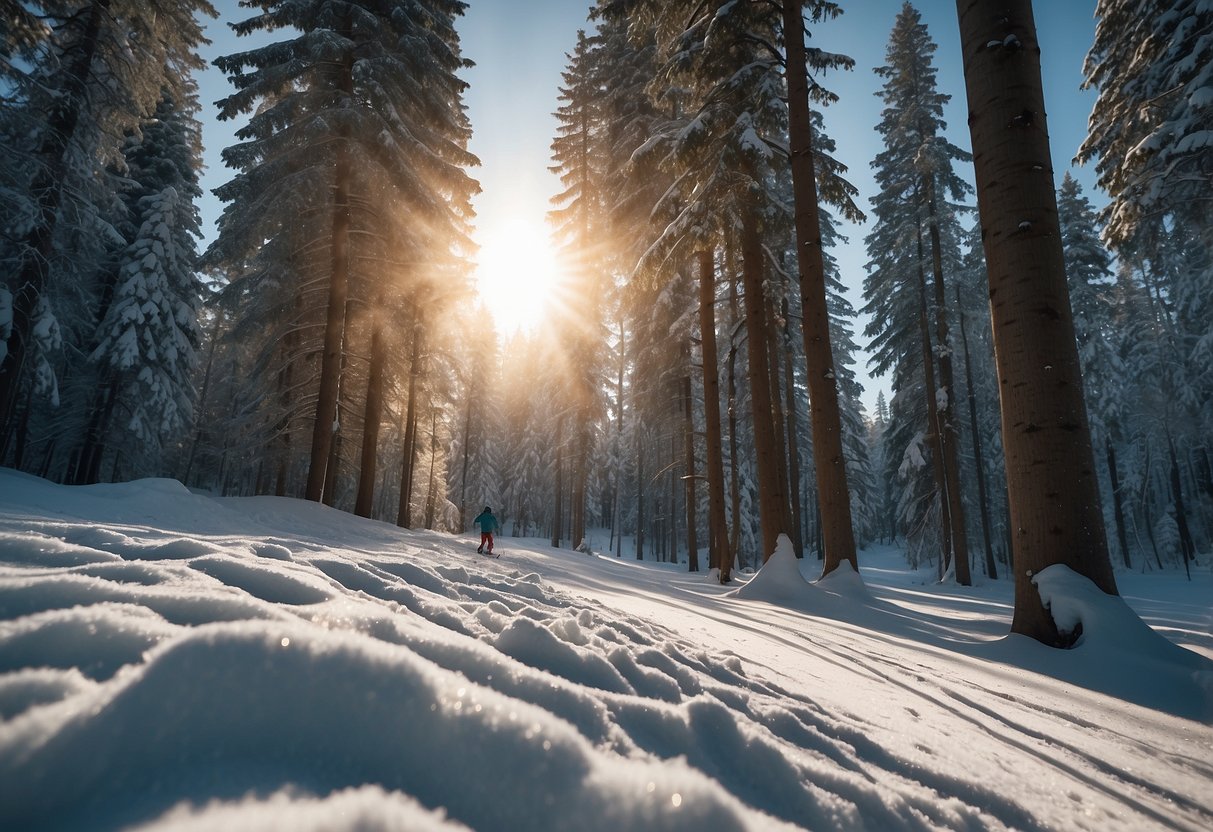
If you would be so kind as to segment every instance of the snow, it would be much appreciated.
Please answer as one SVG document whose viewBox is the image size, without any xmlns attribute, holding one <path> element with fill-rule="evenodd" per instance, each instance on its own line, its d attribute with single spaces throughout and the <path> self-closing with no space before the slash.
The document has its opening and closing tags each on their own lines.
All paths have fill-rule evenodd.
<svg viewBox="0 0 1213 832">
<path fill-rule="evenodd" d="M 408 531 L 285 497 L 212 498 L 167 480 L 68 488 L 0 468 L 0 828 L 7 829 L 791 829 L 1206 829 L 1213 826 L 1213 621 L 1208 564 L 1193 575 L 1118 573 L 1123 599 L 1104 596 L 1079 575 L 1054 566 L 1033 578 L 1061 627 L 1083 626 L 1076 649 L 1060 652 L 1007 633 L 1012 588 L 1005 581 L 960 588 L 909 570 L 892 547 L 860 553 L 861 576 L 845 565 L 817 582 L 818 562 L 796 560 L 785 537 L 757 575 L 724 587 L 683 567 L 554 550 L 536 540 L 503 539 L 501 560 L 476 556 L 474 538 Z"/>
</svg>

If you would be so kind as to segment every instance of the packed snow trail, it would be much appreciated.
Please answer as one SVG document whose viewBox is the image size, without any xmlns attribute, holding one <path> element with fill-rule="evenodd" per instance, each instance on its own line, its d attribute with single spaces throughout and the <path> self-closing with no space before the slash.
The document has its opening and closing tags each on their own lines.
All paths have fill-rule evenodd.
<svg viewBox="0 0 1213 832">
<path fill-rule="evenodd" d="M 503 561 L 475 555 L 473 539 L 403 530 L 300 501 L 276 498 L 212 499 L 163 480 L 70 489 L 0 469 L 0 829 L 358 828 L 363 829 L 1182 829 L 1213 828 L 1213 628 L 1208 567 L 1189 585 L 1165 575 L 1124 577 L 1142 607 L 1166 616 L 1165 631 L 1183 650 L 1140 624 L 1117 599 L 1087 599 L 1061 575 L 1044 582 L 1057 608 L 1083 617 L 1089 644 L 1061 654 L 1005 633 L 1009 585 L 966 588 L 925 585 L 889 552 L 864 553 L 865 583 L 851 573 L 808 585 L 796 560 L 782 553 L 735 591 L 677 567 L 588 555 L 515 540 Z"/>
</svg>

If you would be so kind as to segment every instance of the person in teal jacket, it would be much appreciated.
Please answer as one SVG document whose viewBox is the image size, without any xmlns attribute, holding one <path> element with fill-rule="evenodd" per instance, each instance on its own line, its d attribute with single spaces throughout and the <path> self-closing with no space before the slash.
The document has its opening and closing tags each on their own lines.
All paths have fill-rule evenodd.
<svg viewBox="0 0 1213 832">
<path fill-rule="evenodd" d="M 472 522 L 480 525 L 481 533 L 481 543 L 477 550 L 478 553 L 484 553 L 487 545 L 487 553 L 492 554 L 494 542 L 493 534 L 500 527 L 497 519 L 493 513 L 491 507 L 485 506 L 483 512 L 474 519 Z"/>
</svg>

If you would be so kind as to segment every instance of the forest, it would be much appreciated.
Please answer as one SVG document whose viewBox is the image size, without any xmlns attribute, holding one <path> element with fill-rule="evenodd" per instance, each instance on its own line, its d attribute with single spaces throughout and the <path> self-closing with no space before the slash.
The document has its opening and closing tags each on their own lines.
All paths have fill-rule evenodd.
<svg viewBox="0 0 1213 832">
<path fill-rule="evenodd" d="M 969 584 L 976 577 L 1016 580 L 1015 631 L 1065 643 L 1031 592 L 1032 572 L 1063 562 L 1115 595 L 1114 569 L 1185 570 L 1213 545 L 1213 7 L 1205 0 L 1098 0 L 1084 82 L 1098 93 L 1079 159 L 1094 168 L 1108 204 L 1099 209 L 1071 176 L 1054 183 L 1031 1 L 957 0 L 972 151 L 946 140 L 932 34 L 908 1 L 887 34 L 874 194 L 860 194 L 848 179 L 824 120 L 832 71 L 868 72 L 815 33 L 857 3 L 597 0 L 569 53 L 558 96 L 550 163 L 562 182 L 548 218 L 564 264 L 557 305 L 537 331 L 487 338 L 473 283 L 476 169 L 466 108 L 460 0 L 257 0 L 228 24 L 261 44 L 214 61 L 231 82 L 219 116 L 237 123 L 216 237 L 202 247 L 198 73 L 204 21 L 219 14 L 207 0 L 0 0 L 0 464 L 71 486 L 165 476 L 213 494 L 294 496 L 410 528 L 458 532 L 489 502 L 510 534 L 717 573 L 759 568 L 782 535 L 829 574 L 873 542 L 899 542 L 912 564 L 935 563 L 940 580 Z M 862 298 L 848 298 L 835 256 L 839 220 L 871 217 Z M 856 372 L 862 346 L 892 388 L 866 413 Z"/>
</svg>

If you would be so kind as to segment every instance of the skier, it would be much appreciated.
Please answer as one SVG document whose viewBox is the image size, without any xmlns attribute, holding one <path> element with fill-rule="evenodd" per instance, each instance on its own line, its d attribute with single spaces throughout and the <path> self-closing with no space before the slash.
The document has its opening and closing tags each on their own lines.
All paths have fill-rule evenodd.
<svg viewBox="0 0 1213 832">
<path fill-rule="evenodd" d="M 478 553 L 485 553 L 487 543 L 487 553 L 492 554 L 494 542 L 493 533 L 500 527 L 497 518 L 493 515 L 491 507 L 485 506 L 483 512 L 472 521 L 480 525 L 481 533 L 481 543 L 477 550 Z"/>
</svg>

